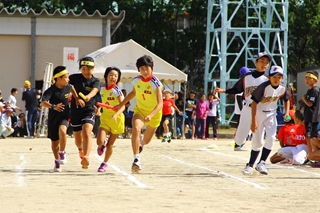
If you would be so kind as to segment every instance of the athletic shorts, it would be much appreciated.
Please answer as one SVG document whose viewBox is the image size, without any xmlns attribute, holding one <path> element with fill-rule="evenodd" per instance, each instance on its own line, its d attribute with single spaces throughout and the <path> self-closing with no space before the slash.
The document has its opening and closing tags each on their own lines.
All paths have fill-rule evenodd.
<svg viewBox="0 0 320 213">
<path fill-rule="evenodd" d="M 309 137 L 313 138 L 314 137 L 318 137 L 318 133 L 317 129 L 318 123 L 310 122 L 306 122 L 305 124 L 306 132 L 306 136 Z"/>
<path fill-rule="evenodd" d="M 68 120 L 67 119 L 64 119 L 60 120 L 60 121 L 56 123 L 57 122 L 48 122 L 48 139 L 49 137 L 52 141 L 56 141 L 59 140 L 59 128 L 62 124 L 63 125 L 67 127 L 69 126 Z"/>
<path fill-rule="evenodd" d="M 193 124 L 194 126 L 196 123 L 196 119 L 191 119 L 192 115 L 192 112 L 188 111 L 186 111 L 186 115 L 189 117 L 185 119 L 185 125 L 187 125 L 191 128 Z"/>
<path fill-rule="evenodd" d="M 89 123 L 93 125 L 94 125 L 95 121 L 95 114 L 92 112 L 87 112 L 85 113 L 71 114 L 71 125 L 72 129 L 74 132 L 81 131 L 82 129 L 82 125 L 86 124 L 84 123 Z"/>
<path fill-rule="evenodd" d="M 160 111 L 158 112 L 153 116 L 149 122 L 145 122 L 146 127 L 147 126 L 151 126 L 153 128 L 157 128 L 160 124 L 162 117 L 162 110 L 158 110 Z M 134 109 L 134 114 L 137 114 L 143 117 L 144 119 L 149 113 L 150 115 L 150 112 L 144 111 L 139 108 L 136 105 Z"/>
<path fill-rule="evenodd" d="M 166 120 L 171 121 L 173 117 L 173 115 L 171 114 L 167 114 L 169 115 L 162 115 L 162 121 L 160 122 L 164 122 Z"/>
<path fill-rule="evenodd" d="M 118 116 L 117 121 L 116 121 L 110 117 L 106 117 L 102 115 L 100 118 L 100 128 L 102 128 L 113 134 L 120 134 L 124 133 L 124 114 L 122 113 Z"/>
</svg>

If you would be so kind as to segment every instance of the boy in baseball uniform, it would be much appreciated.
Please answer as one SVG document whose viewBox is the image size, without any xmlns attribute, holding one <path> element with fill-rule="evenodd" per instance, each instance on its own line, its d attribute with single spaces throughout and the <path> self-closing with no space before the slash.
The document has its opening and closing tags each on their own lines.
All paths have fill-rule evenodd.
<svg viewBox="0 0 320 213">
<path fill-rule="evenodd" d="M 235 139 L 235 150 L 238 150 L 238 147 L 246 143 L 246 139 L 250 131 L 250 122 L 247 121 L 251 119 L 251 102 L 252 104 L 251 94 L 258 86 L 264 82 L 268 81 L 268 78 L 264 75 L 266 70 L 269 66 L 272 59 L 271 55 L 265 52 L 259 53 L 255 62 L 256 70 L 251 72 L 247 73 L 237 81 L 233 87 L 229 89 L 216 88 L 213 92 L 233 94 L 243 93 L 245 100 L 245 104 L 242 110 L 238 127 L 236 131 L 234 141 Z"/>
<path fill-rule="evenodd" d="M 283 78 L 283 69 L 278 66 L 272 66 L 269 73 L 269 81 L 263 83 L 254 90 L 251 95 L 252 102 L 251 107 L 251 114 L 252 118 L 251 125 L 251 131 L 253 132 L 252 143 L 252 148 L 250 158 L 242 174 L 249 175 L 253 174 L 253 166 L 262 148 L 262 154 L 259 162 L 256 166 L 255 169 L 262 174 L 268 175 L 268 171 L 265 166 L 265 162 L 269 155 L 273 147 L 276 138 L 277 122 L 276 116 L 276 112 L 278 105 L 278 100 L 282 98 L 284 102 L 285 112 L 284 119 L 289 115 L 289 93 L 287 89 L 284 85 L 280 85 Z M 264 135 L 266 135 L 266 140 L 264 144 Z"/>
</svg>

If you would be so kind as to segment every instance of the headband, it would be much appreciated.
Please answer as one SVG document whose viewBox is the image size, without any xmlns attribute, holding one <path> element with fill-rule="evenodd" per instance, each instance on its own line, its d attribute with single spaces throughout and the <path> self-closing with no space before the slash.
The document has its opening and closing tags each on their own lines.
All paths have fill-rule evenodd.
<svg viewBox="0 0 320 213">
<path fill-rule="evenodd" d="M 81 61 L 80 64 L 83 65 L 90 66 L 94 66 L 94 62 L 90 61 Z"/>
<path fill-rule="evenodd" d="M 316 80 L 318 80 L 318 77 L 315 75 L 311 73 L 306 73 L 306 75 L 304 76 L 312 78 Z"/>
<path fill-rule="evenodd" d="M 55 79 L 62 76 L 69 73 L 68 72 L 67 70 L 62 70 L 62 71 L 56 74 L 52 77 L 52 84 L 56 83 L 55 82 L 55 80 L 53 79 Z"/>
</svg>

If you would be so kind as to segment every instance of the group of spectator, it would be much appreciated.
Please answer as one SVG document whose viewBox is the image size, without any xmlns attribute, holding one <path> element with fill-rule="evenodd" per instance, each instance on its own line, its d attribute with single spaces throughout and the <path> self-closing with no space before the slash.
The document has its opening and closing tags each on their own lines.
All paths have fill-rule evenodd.
<svg viewBox="0 0 320 213">
<path fill-rule="evenodd" d="M 21 137 L 34 138 L 35 132 L 35 127 L 36 121 L 38 117 L 39 107 L 39 103 L 38 99 L 40 98 L 41 91 L 36 89 L 31 88 L 31 83 L 27 79 L 24 83 L 24 90 L 22 94 L 22 99 L 25 103 L 25 113 L 17 104 L 17 100 L 16 98 L 19 92 L 17 88 L 12 88 L 11 93 L 7 99 L 3 99 L 1 91 L 0 92 L 0 138 L 4 139 L 9 136 L 12 137 Z"/>
</svg>

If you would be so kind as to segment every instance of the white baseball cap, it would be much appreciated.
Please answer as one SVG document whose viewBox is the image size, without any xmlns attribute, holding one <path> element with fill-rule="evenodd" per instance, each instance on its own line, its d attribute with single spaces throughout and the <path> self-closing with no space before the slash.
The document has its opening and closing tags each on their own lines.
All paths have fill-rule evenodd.
<svg viewBox="0 0 320 213">
<path fill-rule="evenodd" d="M 170 92 L 168 93 L 172 93 L 172 91 L 170 89 L 167 88 L 163 90 L 163 93 Z"/>
<path fill-rule="evenodd" d="M 263 57 L 268 57 L 271 62 L 272 60 L 272 56 L 266 52 L 264 51 L 265 52 L 260 52 L 257 57 L 256 60 L 257 60 Z"/>
<path fill-rule="evenodd" d="M 269 75 L 269 76 L 273 76 L 277 74 L 279 74 L 283 76 L 283 69 L 279 66 L 273 66 L 270 68 Z"/>
</svg>

